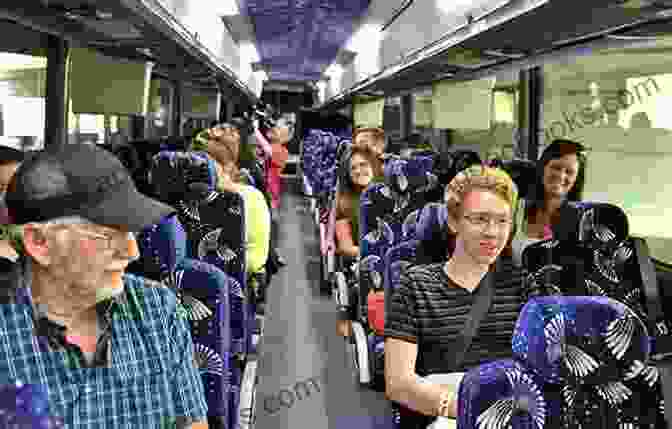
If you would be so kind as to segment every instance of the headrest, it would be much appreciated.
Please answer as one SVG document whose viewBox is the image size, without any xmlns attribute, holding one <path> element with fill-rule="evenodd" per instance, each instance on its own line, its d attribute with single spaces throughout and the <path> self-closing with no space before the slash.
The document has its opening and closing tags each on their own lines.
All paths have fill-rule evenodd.
<svg viewBox="0 0 672 429">
<path fill-rule="evenodd" d="M 163 151 L 154 156 L 150 173 L 149 182 L 154 186 L 159 199 L 167 203 L 174 203 L 179 201 L 200 200 L 206 195 L 216 190 L 217 174 L 215 163 L 205 152 L 179 152 Z"/>
<path fill-rule="evenodd" d="M 146 276 L 155 280 L 164 280 L 180 266 L 185 258 L 187 250 L 187 242 L 186 233 L 176 215 L 172 215 L 165 218 L 157 224 L 151 225 L 141 232 L 138 237 L 138 242 L 140 249 L 140 257 Z"/>
<path fill-rule="evenodd" d="M 595 239 L 606 242 L 615 240 L 619 242 L 627 238 L 629 233 L 627 216 L 619 207 L 607 203 L 589 202 L 566 202 L 559 208 L 559 222 L 553 226 L 553 236 L 555 240 L 582 243 Z"/>
<path fill-rule="evenodd" d="M 385 262 L 386 271 L 384 277 L 384 288 L 387 290 L 398 287 L 399 279 L 401 272 L 411 265 L 412 265 L 415 258 L 416 251 L 419 245 L 418 240 L 409 240 L 391 248 L 386 252 L 384 264 Z"/>
<path fill-rule="evenodd" d="M 433 164 L 433 172 L 437 177 L 440 183 L 444 185 L 449 183 L 457 174 L 472 165 L 481 164 L 481 160 L 478 154 L 473 151 L 459 150 L 461 151 L 449 152 L 441 152 L 435 156 Z"/>
<path fill-rule="evenodd" d="M 551 384 L 567 383 L 569 387 L 604 385 L 630 378 L 625 374 L 642 371 L 637 362 L 647 362 L 650 352 L 650 345 L 646 326 L 632 310 L 622 303 L 607 297 L 587 296 L 547 296 L 531 298 L 522 308 L 513 334 L 512 345 L 514 356 L 539 376 Z"/>
<path fill-rule="evenodd" d="M 542 429 L 548 426 L 549 417 L 554 411 L 553 402 L 547 400 L 544 396 L 538 382 L 524 365 L 512 359 L 500 359 L 479 365 L 466 372 L 459 385 L 457 427 L 466 429 L 483 428 L 513 428 Z"/>
<path fill-rule="evenodd" d="M 448 214 L 446 204 L 433 202 L 425 205 L 419 214 L 415 234 L 416 239 L 420 241 L 425 241 L 430 240 L 437 235 L 446 236 L 448 229 Z"/>
<path fill-rule="evenodd" d="M 431 157 L 415 157 L 407 159 L 390 158 L 386 160 L 384 167 L 385 182 L 389 188 L 398 194 L 404 194 L 412 192 L 423 192 L 432 188 L 438 184 L 438 178 L 431 172 L 433 161 Z"/>
<path fill-rule="evenodd" d="M 501 168 L 507 172 L 518 188 L 519 198 L 527 198 L 533 191 L 533 189 L 537 181 L 537 174 L 536 165 L 533 161 L 518 159 L 514 159 L 501 162 Z"/>
</svg>

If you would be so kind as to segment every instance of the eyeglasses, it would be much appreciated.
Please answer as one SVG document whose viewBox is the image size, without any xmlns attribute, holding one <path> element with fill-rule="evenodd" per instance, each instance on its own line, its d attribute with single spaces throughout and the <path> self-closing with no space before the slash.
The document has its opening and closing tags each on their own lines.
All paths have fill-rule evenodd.
<svg viewBox="0 0 672 429">
<path fill-rule="evenodd" d="M 94 239 L 99 240 L 102 244 L 102 250 L 108 250 L 117 249 L 127 245 L 129 239 L 135 240 L 136 237 L 134 233 L 130 232 L 115 234 L 114 236 L 106 235 L 108 234 L 97 233 L 78 228 L 72 228 L 80 233 Z"/>
<path fill-rule="evenodd" d="M 464 217 L 470 223 L 474 226 L 480 229 L 481 231 L 485 231 L 486 227 L 491 224 L 491 223 L 495 225 L 496 229 L 500 231 L 506 230 L 510 228 L 512 224 L 512 219 L 499 216 L 488 215 L 482 214 L 465 214 Z"/>
</svg>

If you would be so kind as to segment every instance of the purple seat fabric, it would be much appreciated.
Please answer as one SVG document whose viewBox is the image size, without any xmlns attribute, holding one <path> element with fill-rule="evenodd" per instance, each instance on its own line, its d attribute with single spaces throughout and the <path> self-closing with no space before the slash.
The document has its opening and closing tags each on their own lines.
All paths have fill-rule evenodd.
<svg viewBox="0 0 672 429">
<path fill-rule="evenodd" d="M 525 366 L 511 359 L 504 359 L 477 366 L 465 374 L 460 384 L 458 395 L 458 407 L 457 428 L 462 429 L 541 429 L 548 428 L 549 416 L 554 408 L 557 416 L 557 403 L 548 403 L 544 397 L 540 386 Z"/>
<path fill-rule="evenodd" d="M 46 386 L 39 384 L 24 384 L 18 380 L 13 384 L 9 384 L 0 386 L 0 427 L 5 428 L 28 429 L 59 429 L 65 427 L 61 417 L 51 417 L 49 410 L 49 403 L 48 392 Z"/>
<path fill-rule="evenodd" d="M 658 321 L 651 321 L 643 304 L 645 296 L 640 269 L 632 238 L 628 236 L 627 218 L 621 209 L 610 204 L 585 202 L 571 202 L 562 206 L 560 216 L 561 222 L 554 226 L 554 239 L 533 244 L 523 251 L 523 263 L 528 273 L 524 286 L 525 293 L 528 297 L 548 295 L 582 295 L 598 297 L 608 297 L 621 303 L 646 326 L 650 335 L 660 335 Z M 660 427 L 664 425 L 662 393 L 658 369 L 645 360 L 637 359 L 635 363 L 619 362 L 615 364 L 609 360 L 603 361 L 603 356 L 610 357 L 610 350 L 603 345 L 599 355 L 600 369 L 620 378 L 607 387 L 584 389 L 563 415 L 568 419 L 565 425 L 571 425 L 596 413 L 602 415 L 601 421 L 592 421 L 595 427 L 604 428 L 631 424 L 633 428 L 642 427 Z M 543 360 L 543 354 L 536 358 Z"/>
<path fill-rule="evenodd" d="M 514 356 L 547 382 L 555 384 L 600 386 L 618 381 L 633 371 L 638 371 L 636 362 L 647 362 L 650 351 L 648 332 L 645 325 L 631 309 L 622 303 L 606 297 L 568 296 L 534 297 L 525 304 L 518 320 L 512 341 Z"/>
<path fill-rule="evenodd" d="M 655 428 L 658 410 L 654 406 L 651 412 L 638 407 L 648 403 L 642 400 L 649 397 L 657 374 L 655 369 L 646 365 L 650 351 L 650 345 L 646 326 L 630 308 L 615 300 L 605 297 L 548 296 L 534 298 L 527 303 L 522 312 L 512 341 L 514 356 L 539 378 L 545 382 L 544 391 L 546 398 L 554 398 L 560 402 L 560 426 L 564 428 L 582 427 L 648 427 L 651 423 Z"/>
<path fill-rule="evenodd" d="M 173 215 L 163 219 L 160 223 L 150 226 L 139 234 L 138 241 L 141 252 L 140 263 L 153 279 L 163 282 L 175 291 L 182 308 L 189 318 L 197 365 L 202 375 L 211 427 L 218 428 L 231 428 L 235 422 L 231 420 L 237 413 L 231 413 L 230 406 L 233 392 L 231 367 L 232 355 L 229 292 L 230 283 L 235 281 L 216 267 L 207 263 L 185 257 L 187 252 L 186 234 L 177 217 Z"/>
<path fill-rule="evenodd" d="M 187 234 L 187 256 L 216 266 L 236 281 L 230 282 L 231 325 L 233 352 L 242 357 L 246 355 L 251 339 L 249 327 L 251 310 L 247 304 L 245 253 L 245 222 L 242 196 L 234 193 L 216 191 L 217 177 L 215 163 L 205 152 L 161 152 L 154 157 L 151 173 L 151 179 L 161 200 L 172 205 L 177 209 L 178 217 Z"/>
<path fill-rule="evenodd" d="M 401 272 L 413 264 L 416 252 L 419 242 L 418 240 L 410 240 L 401 243 L 393 247 L 386 252 L 384 263 L 385 270 L 384 275 L 384 286 L 386 295 L 398 286 L 399 279 Z"/>
<path fill-rule="evenodd" d="M 430 202 L 423 207 L 418 217 L 416 229 L 416 239 L 422 241 L 427 241 L 432 239 L 438 233 L 446 233 L 448 213 L 446 205 L 442 203 Z"/>
<path fill-rule="evenodd" d="M 370 290 L 385 290 L 388 265 L 394 261 L 387 258 L 387 252 L 404 241 L 413 239 L 416 234 L 416 227 L 420 212 L 425 203 L 425 193 L 437 185 L 437 178 L 431 173 L 432 157 L 418 157 L 403 159 L 390 155 L 385 162 L 385 184 L 375 184 L 368 187 L 361 196 L 360 213 L 360 293 L 361 313 L 367 315 L 367 296 Z M 370 348 L 373 364 L 374 386 L 383 386 L 384 368 L 384 357 L 382 348 L 377 352 Z M 372 334 L 381 345 L 384 340 Z M 398 263 L 395 268 L 399 268 Z"/>
</svg>

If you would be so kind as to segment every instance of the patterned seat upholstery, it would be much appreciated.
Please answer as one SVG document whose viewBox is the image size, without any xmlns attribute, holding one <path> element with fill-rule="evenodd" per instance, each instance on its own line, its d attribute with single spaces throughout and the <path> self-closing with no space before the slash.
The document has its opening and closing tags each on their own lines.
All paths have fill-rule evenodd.
<svg viewBox="0 0 672 429">
<path fill-rule="evenodd" d="M 553 410 L 554 403 L 547 403 L 542 393 L 541 388 L 530 371 L 518 361 L 510 359 L 504 359 L 487 363 L 471 369 L 464 376 L 460 384 L 458 395 L 458 408 L 457 427 L 461 429 L 540 429 L 551 428 L 548 416 L 558 410 Z"/>
<path fill-rule="evenodd" d="M 629 237 L 627 218 L 620 208 L 608 204 L 584 202 L 580 203 L 568 203 L 560 209 L 561 222 L 554 226 L 554 239 L 529 245 L 523 253 L 523 263 L 527 273 L 524 286 L 524 293 L 527 298 L 548 295 L 562 295 L 607 297 L 621 303 L 646 326 L 648 331 L 654 338 L 669 332 L 667 320 L 651 320 L 644 304 L 646 299 L 639 259 L 635 244 L 642 240 Z M 664 425 L 663 414 L 663 401 L 658 369 L 645 359 L 639 359 L 630 370 L 627 376 L 609 361 L 605 361 L 603 356 L 609 356 L 609 348 L 602 347 L 597 360 L 600 368 L 605 367 L 621 377 L 612 384 L 614 390 L 602 395 L 599 391 L 576 397 L 571 404 L 563 403 L 564 407 L 573 407 L 565 413 L 575 417 L 565 425 L 582 422 L 587 402 L 594 402 L 603 415 L 602 420 L 593 424 L 606 428 L 612 426 L 625 425 L 634 429 Z"/>
<path fill-rule="evenodd" d="M 18 380 L 13 384 L 8 384 L 0 386 L 0 427 L 5 428 L 28 429 L 59 429 L 65 427 L 61 418 L 57 417 L 52 417 L 49 412 L 49 401 L 48 392 L 46 386 L 39 384 L 24 384 Z"/>
<path fill-rule="evenodd" d="M 651 380 L 655 374 L 645 365 L 650 353 L 650 344 L 646 326 L 630 308 L 615 300 L 605 297 L 571 296 L 544 296 L 532 298 L 522 309 L 512 340 L 513 359 L 504 359 L 484 364 L 470 370 L 465 376 L 460 386 L 458 401 L 458 427 L 485 429 L 526 428 L 539 429 L 548 428 L 613 427 L 617 428 L 654 427 L 643 423 L 636 410 L 645 405 L 625 382 L 640 377 Z"/>
<path fill-rule="evenodd" d="M 537 181 L 537 174 L 536 165 L 533 161 L 518 159 L 508 160 L 502 162 L 502 169 L 507 172 L 517 186 L 519 198 L 527 198 L 533 192 L 532 188 Z"/>
<path fill-rule="evenodd" d="M 214 266 L 201 261 L 187 258 L 187 239 L 185 231 L 176 216 L 172 215 L 147 228 L 139 234 L 138 241 L 141 251 L 139 260 L 150 278 L 160 281 L 174 290 L 183 309 L 189 318 L 195 350 L 195 358 L 203 379 L 211 428 L 230 428 L 233 423 L 229 404 L 233 401 L 231 381 L 231 339 L 229 289 L 233 279 Z"/>
<path fill-rule="evenodd" d="M 362 323 L 366 326 L 368 309 L 367 302 L 369 291 L 384 291 L 387 253 L 394 246 L 415 238 L 417 220 L 425 201 L 425 193 L 434 188 L 438 183 L 435 176 L 431 173 L 433 159 L 425 156 L 406 159 L 389 156 L 385 163 L 385 184 L 375 184 L 367 188 L 361 197 L 360 216 L 360 264 L 359 271 L 360 311 Z M 383 337 L 371 333 L 369 353 L 372 358 L 372 372 L 375 386 L 383 387 L 384 372 Z"/>
<path fill-rule="evenodd" d="M 234 353 L 246 354 L 247 340 L 247 298 L 245 294 L 246 275 L 245 264 L 245 232 L 243 200 L 239 194 L 215 191 L 217 176 L 214 162 L 207 154 L 199 152 L 161 152 L 155 156 L 151 173 L 152 179 L 160 199 L 172 205 L 177 209 L 178 217 L 187 234 L 187 257 L 199 260 L 215 265 L 236 281 L 231 284 L 231 319 Z"/>
<path fill-rule="evenodd" d="M 247 354 L 251 348 L 253 327 L 255 320 L 255 311 L 251 303 L 251 291 L 246 288 L 247 278 L 245 260 L 245 225 L 243 199 L 239 194 L 216 191 L 217 177 L 215 163 L 208 155 L 202 152 L 161 152 L 154 157 L 151 173 L 152 180 L 160 199 L 173 205 L 177 210 L 178 217 L 187 234 L 187 256 L 214 265 L 230 277 L 229 288 L 230 319 L 232 351 L 234 357 L 231 367 L 231 382 L 234 398 L 230 403 L 233 416 L 235 412 Z"/>
<path fill-rule="evenodd" d="M 416 239 L 419 241 L 416 256 L 416 264 L 425 264 L 441 262 L 446 260 L 447 254 L 452 253 L 454 243 L 449 239 L 448 230 L 448 212 L 445 203 L 430 202 L 424 206 L 419 215 L 416 230 Z"/>
<path fill-rule="evenodd" d="M 642 413 L 647 414 L 637 390 L 632 388 L 641 384 L 642 379 L 651 380 L 655 375 L 653 370 L 644 363 L 648 361 L 650 350 L 648 331 L 644 323 L 629 307 L 608 297 L 568 296 L 546 296 L 533 298 L 523 307 L 512 341 L 514 356 L 543 382 L 542 390 L 547 401 L 557 403 L 558 415 L 551 417 L 554 427 L 572 428 L 579 427 L 649 427 L 647 423 L 641 421 Z"/>
</svg>

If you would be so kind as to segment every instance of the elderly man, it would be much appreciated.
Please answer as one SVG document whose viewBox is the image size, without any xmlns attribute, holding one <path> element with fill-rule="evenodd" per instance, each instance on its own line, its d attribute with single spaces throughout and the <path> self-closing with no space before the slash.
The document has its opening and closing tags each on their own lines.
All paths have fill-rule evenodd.
<svg viewBox="0 0 672 429">
<path fill-rule="evenodd" d="M 137 191 L 124 167 L 114 156 L 99 148 L 87 145 L 68 145 L 42 152 L 23 163 L 12 180 L 6 198 L 8 209 L 15 222 L 23 226 L 24 253 L 9 273 L 1 277 L 0 336 L 8 340 L 0 343 L 0 384 L 11 384 L 16 380 L 46 386 L 52 414 L 61 417 L 68 428 L 207 428 L 207 410 L 201 378 L 196 368 L 188 322 L 179 310 L 174 293 L 160 284 L 124 273 L 129 262 L 138 256 L 138 247 L 132 234 L 172 213 L 172 208 L 144 196 Z"/>
</svg>

